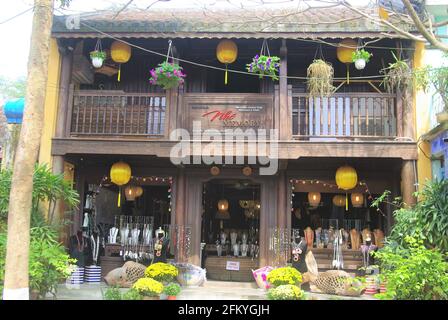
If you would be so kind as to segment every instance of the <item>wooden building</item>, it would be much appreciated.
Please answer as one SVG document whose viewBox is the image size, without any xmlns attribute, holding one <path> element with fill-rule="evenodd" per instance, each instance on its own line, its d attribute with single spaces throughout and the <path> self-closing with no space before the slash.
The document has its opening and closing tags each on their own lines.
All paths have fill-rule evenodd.
<svg viewBox="0 0 448 320">
<path fill-rule="evenodd" d="M 106 193 L 101 193 L 96 200 L 105 216 L 133 214 L 154 216 L 157 225 L 188 226 L 191 232 L 188 260 L 197 265 L 201 264 L 201 243 L 208 243 L 202 254 L 213 256 L 220 229 L 248 228 L 254 220 L 260 254 L 248 264 L 252 268 L 276 263 L 272 241 L 275 230 L 305 229 L 308 225 L 317 227 L 339 217 L 339 228 L 348 220 L 358 220 L 362 228 L 381 229 L 387 233 L 393 223 L 391 208 L 385 207 L 382 214 L 368 208 L 371 198 L 389 189 L 394 197 L 401 195 L 406 203 L 412 203 L 415 186 L 417 150 L 414 128 L 415 117 L 412 93 L 387 93 L 381 85 L 380 70 L 393 61 L 392 50 L 413 61 L 416 51 L 415 44 L 345 9 L 326 10 L 316 8 L 288 15 L 283 12 L 230 12 L 161 11 L 141 12 L 125 11 L 115 18 L 111 11 L 77 17 L 55 16 L 52 36 L 59 52 L 52 52 L 52 63 L 60 65 L 56 74 L 58 93 L 52 114 L 47 120 L 54 128 L 51 137 L 51 147 L 41 150 L 41 159 L 50 159 L 55 172 L 71 172 L 83 205 L 89 192 L 101 184 Z M 233 165 L 209 164 L 194 164 L 174 165 L 170 159 L 170 151 L 179 142 L 169 138 L 175 128 L 184 128 L 191 133 L 193 120 L 201 121 L 203 128 L 225 129 L 223 124 L 210 123 L 210 118 L 204 117 L 204 109 L 235 112 L 236 128 L 248 119 L 256 129 L 278 129 L 278 170 L 275 175 L 259 175 L 260 163 L 248 164 L 249 150 L 235 148 L 242 142 L 233 142 L 231 147 L 239 150 L 235 156 L 243 156 L 247 162 Z M 224 82 L 224 66 L 216 59 L 216 47 L 222 39 L 231 39 L 238 46 L 238 57 L 227 69 L 245 71 L 266 38 L 271 54 L 281 57 L 280 80 L 276 81 L 242 73 L 229 72 L 227 86 Z M 305 81 L 307 66 L 317 57 L 323 57 L 334 66 L 337 91 L 332 97 L 310 98 Z M 334 187 L 336 169 L 347 164 L 356 169 L 360 184 L 348 193 L 361 192 L 366 199 L 362 209 L 350 207 L 348 211 L 334 211 L 332 196 L 346 193 Z M 164 90 L 149 83 L 149 70 L 166 59 L 168 40 L 172 41 L 174 57 L 184 69 L 187 76 L 184 84 L 174 89 Z M 121 159 L 131 166 L 134 183 L 143 187 L 145 196 L 130 205 L 126 200 L 120 208 L 116 207 L 118 188 L 107 180 L 111 165 Z M 133 45 L 131 60 L 121 65 L 121 81 L 117 81 L 118 66 L 108 59 L 102 70 L 92 68 L 89 57 L 99 38 L 107 51 L 113 42 L 121 39 Z M 367 45 L 373 57 L 362 72 L 349 65 L 351 81 L 346 80 L 347 66 L 336 59 L 336 47 L 345 37 Z M 259 204 L 257 218 L 247 217 L 239 201 L 250 201 Z M 310 192 L 321 192 L 321 205 L 311 213 L 306 196 Z M 227 199 L 231 218 L 216 218 L 218 200 Z M 84 211 L 82 206 L 73 219 L 72 233 L 82 225 Z M 156 198 L 171 202 L 170 208 L 162 209 Z M 189 156 L 199 155 L 208 145 L 203 144 Z M 211 174 L 212 165 L 221 169 L 218 175 Z M 240 108 L 256 106 L 243 115 Z M 241 170 L 249 165 L 253 172 L 244 174 Z M 267 141 L 267 149 L 272 147 L 272 141 Z"/>
</svg>

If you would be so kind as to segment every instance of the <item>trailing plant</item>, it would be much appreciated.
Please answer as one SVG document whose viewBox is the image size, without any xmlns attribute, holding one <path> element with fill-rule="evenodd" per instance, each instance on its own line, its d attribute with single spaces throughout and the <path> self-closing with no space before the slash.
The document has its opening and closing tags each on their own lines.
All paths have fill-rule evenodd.
<svg viewBox="0 0 448 320">
<path fill-rule="evenodd" d="M 108 288 L 107 289 L 104 294 L 104 299 L 107 300 L 122 300 L 122 295 L 119 286 L 112 286 Z"/>
<path fill-rule="evenodd" d="M 160 262 L 149 265 L 145 271 L 145 276 L 162 282 L 170 282 L 174 280 L 177 276 L 178 274 L 178 269 L 174 266 L 166 263 Z"/>
<path fill-rule="evenodd" d="M 296 269 L 292 267 L 281 267 L 283 268 L 278 268 L 273 270 L 268 274 L 267 279 L 268 282 L 275 287 L 283 285 L 300 285 L 302 281 L 302 276 L 300 272 Z"/>
<path fill-rule="evenodd" d="M 372 55 L 372 54 L 367 51 L 363 49 L 359 49 L 361 50 L 357 50 L 352 53 L 352 61 L 354 62 L 360 59 L 365 60 L 366 64 L 367 63 L 369 62 Z"/>
<path fill-rule="evenodd" d="M 136 290 L 143 296 L 157 296 L 161 294 L 163 290 L 164 287 L 162 283 L 151 278 L 140 278 L 134 283 L 132 288 Z"/>
<path fill-rule="evenodd" d="M 160 64 L 159 64 L 157 68 L 151 70 L 150 73 L 151 74 L 150 83 L 153 85 L 157 85 L 162 86 L 165 90 L 170 89 L 176 87 L 184 82 L 184 79 L 187 75 L 181 71 L 184 69 L 177 64 L 166 61 Z"/>
<path fill-rule="evenodd" d="M 334 70 L 331 64 L 321 59 L 313 60 L 313 63 L 308 66 L 307 71 L 307 85 L 310 96 L 315 97 L 319 97 L 328 96 L 334 93 L 335 88 L 333 85 Z"/>
<path fill-rule="evenodd" d="M 432 69 L 429 76 L 430 82 L 434 87 L 436 91 L 440 96 L 443 102 L 445 112 L 448 112 L 448 66 L 445 65 L 440 67 Z M 444 58 L 445 62 L 447 62 L 447 55 L 445 55 Z"/>
<path fill-rule="evenodd" d="M 92 59 L 95 58 L 99 58 L 103 60 L 105 60 L 107 56 L 106 52 L 102 51 L 95 50 L 91 52 L 90 51 L 90 56 Z"/>
<path fill-rule="evenodd" d="M 181 286 L 176 283 L 171 283 L 164 287 L 163 293 L 167 295 L 168 296 L 178 296 L 181 290 Z"/>
<path fill-rule="evenodd" d="M 253 59 L 253 61 L 246 66 L 247 71 L 253 73 L 258 74 L 260 79 L 266 76 L 271 78 L 273 80 L 279 80 L 278 76 L 280 64 L 280 58 L 276 56 L 272 56 L 260 55 L 257 54 Z"/>
<path fill-rule="evenodd" d="M 385 299 L 412 300 L 444 300 L 448 299 L 448 264 L 446 261 L 446 256 L 436 249 L 427 249 L 423 244 L 423 240 L 416 237 L 404 236 L 405 247 L 395 247 L 389 244 L 374 254 L 374 257 L 380 261 L 382 275 L 387 279 L 387 292 L 376 295 L 378 298 Z"/>
<path fill-rule="evenodd" d="M 295 285 L 288 284 L 284 285 L 281 285 L 275 288 L 272 288 L 268 290 L 267 296 L 269 300 L 304 300 L 305 298 L 304 292 L 297 286 Z"/>
</svg>

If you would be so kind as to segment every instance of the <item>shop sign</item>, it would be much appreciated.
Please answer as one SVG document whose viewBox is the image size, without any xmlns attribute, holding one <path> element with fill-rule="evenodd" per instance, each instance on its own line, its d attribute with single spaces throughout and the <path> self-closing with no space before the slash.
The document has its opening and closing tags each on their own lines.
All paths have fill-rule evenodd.
<svg viewBox="0 0 448 320">
<path fill-rule="evenodd" d="M 237 271 L 241 270 L 240 269 L 240 262 L 234 261 L 226 261 L 226 270 Z"/>
</svg>

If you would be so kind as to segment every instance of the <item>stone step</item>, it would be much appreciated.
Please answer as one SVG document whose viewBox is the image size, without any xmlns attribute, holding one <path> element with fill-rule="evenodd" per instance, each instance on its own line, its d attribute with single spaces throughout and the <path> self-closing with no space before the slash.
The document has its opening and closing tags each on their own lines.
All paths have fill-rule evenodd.
<svg viewBox="0 0 448 320">
<path fill-rule="evenodd" d="M 245 289 L 250 288 L 254 289 L 258 288 L 258 287 L 255 282 L 243 282 L 229 281 L 225 281 L 207 280 L 204 285 L 203 287 L 210 288 L 234 288 L 235 290 L 240 289 Z"/>
</svg>

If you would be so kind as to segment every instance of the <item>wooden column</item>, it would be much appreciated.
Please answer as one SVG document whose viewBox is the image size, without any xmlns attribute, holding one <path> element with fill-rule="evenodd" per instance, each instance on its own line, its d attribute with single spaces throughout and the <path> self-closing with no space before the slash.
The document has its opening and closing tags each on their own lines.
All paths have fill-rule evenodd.
<svg viewBox="0 0 448 320">
<path fill-rule="evenodd" d="M 413 160 L 404 160 L 402 165 L 401 172 L 401 190 L 403 201 L 406 205 L 406 207 L 412 206 L 416 203 L 416 199 L 412 194 L 416 191 L 415 184 L 416 183 L 415 176 L 416 172 L 415 163 Z"/>
<path fill-rule="evenodd" d="M 174 210 L 175 212 L 174 226 L 177 227 L 184 228 L 186 219 L 185 214 L 186 193 L 185 192 L 185 177 L 184 168 L 179 168 L 177 176 L 175 182 L 175 206 Z M 182 247 L 177 251 L 176 261 L 180 262 L 185 262 L 185 253 Z M 174 242 L 172 245 L 173 246 L 177 245 Z"/>
<path fill-rule="evenodd" d="M 280 49 L 280 69 L 279 73 L 280 77 L 279 84 L 279 101 L 280 106 L 279 115 L 282 125 L 279 126 L 279 136 L 280 140 L 288 140 L 290 135 L 291 122 L 291 118 L 292 114 L 289 113 L 288 102 L 288 91 L 287 70 L 287 50 L 286 41 L 284 38 L 282 41 L 282 45 Z"/>
<path fill-rule="evenodd" d="M 287 206 L 286 202 L 287 202 L 286 178 L 286 174 L 284 170 L 281 170 L 278 175 L 278 179 L 277 200 L 277 227 L 281 229 L 285 229 L 287 227 L 287 223 L 286 214 Z"/>
</svg>

